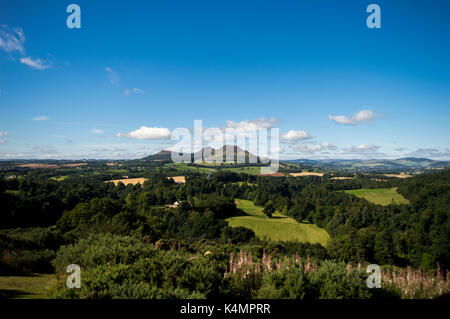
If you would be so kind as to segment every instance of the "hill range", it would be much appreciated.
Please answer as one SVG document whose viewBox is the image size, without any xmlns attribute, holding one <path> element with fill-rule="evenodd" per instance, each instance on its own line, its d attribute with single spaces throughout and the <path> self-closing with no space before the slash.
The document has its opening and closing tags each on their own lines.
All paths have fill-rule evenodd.
<svg viewBox="0 0 450 319">
<path fill-rule="evenodd" d="M 280 159 L 280 162 L 287 164 L 300 164 L 301 166 L 314 168 L 322 170 L 366 171 L 396 171 L 431 170 L 446 169 L 450 168 L 450 161 L 441 161 L 424 158 L 406 157 L 408 158 L 390 159 L 319 159 L 315 160 L 309 159 L 296 159 L 286 160 Z M 140 161 L 161 162 L 172 162 L 171 151 L 161 149 L 158 153 L 144 157 Z M 238 156 L 245 158 L 245 163 L 251 163 L 249 159 L 253 159 L 252 163 L 260 163 L 261 159 L 255 155 L 237 146 L 228 146 L 233 149 L 234 157 L 235 162 Z M 209 154 L 213 156 L 218 152 L 223 152 L 226 146 L 224 146 L 215 150 L 209 147 L 203 149 L 195 153 L 191 153 L 191 160 L 194 161 L 194 158 L 202 158 L 205 162 L 212 159 L 200 155 Z M 225 154 L 223 159 L 225 163 Z"/>
</svg>

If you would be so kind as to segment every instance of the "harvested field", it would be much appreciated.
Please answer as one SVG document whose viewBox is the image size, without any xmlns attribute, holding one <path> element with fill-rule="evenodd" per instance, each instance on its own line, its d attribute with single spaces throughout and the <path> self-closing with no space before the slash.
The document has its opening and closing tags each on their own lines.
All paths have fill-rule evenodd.
<svg viewBox="0 0 450 319">
<path fill-rule="evenodd" d="M 276 176 L 280 177 L 281 176 L 285 176 L 281 173 L 269 173 L 267 174 L 259 174 L 257 175 L 264 176 Z"/>
<path fill-rule="evenodd" d="M 385 176 L 389 177 L 404 178 L 409 178 L 414 176 L 408 174 L 402 173 L 398 174 L 382 174 Z"/>
<path fill-rule="evenodd" d="M 355 179 L 355 177 L 333 177 L 330 179 L 335 180 L 348 180 Z"/>
<path fill-rule="evenodd" d="M 34 168 L 58 168 L 59 166 L 55 164 L 50 164 L 32 163 L 28 163 L 26 164 L 15 164 L 16 167 Z"/>
<path fill-rule="evenodd" d="M 290 173 L 288 174 L 295 177 L 302 176 L 321 176 L 325 175 L 323 173 L 313 172 L 302 172 L 300 173 Z"/>
<path fill-rule="evenodd" d="M 56 168 L 67 167 L 71 168 L 72 167 L 76 167 L 88 165 L 88 163 L 76 163 L 58 164 L 54 164 L 34 163 L 25 163 L 23 164 L 15 164 L 16 167 L 35 168 Z"/>
<path fill-rule="evenodd" d="M 173 179 L 174 182 L 180 184 L 184 184 L 186 182 L 185 177 L 186 176 L 171 176 L 173 177 L 168 177 L 168 179 Z"/>
<path fill-rule="evenodd" d="M 72 163 L 68 164 L 62 164 L 63 167 L 78 167 L 88 165 L 88 163 Z"/>
</svg>

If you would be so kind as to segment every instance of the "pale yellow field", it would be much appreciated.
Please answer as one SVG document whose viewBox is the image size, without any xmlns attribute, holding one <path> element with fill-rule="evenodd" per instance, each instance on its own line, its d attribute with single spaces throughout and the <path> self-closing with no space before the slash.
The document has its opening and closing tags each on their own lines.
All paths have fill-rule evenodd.
<svg viewBox="0 0 450 319">
<path fill-rule="evenodd" d="M 402 173 L 398 174 L 382 174 L 385 176 L 389 177 L 404 178 L 409 178 L 414 176 L 408 174 Z"/>
<path fill-rule="evenodd" d="M 17 167 L 36 168 L 51 168 L 70 167 L 77 167 L 81 166 L 88 165 L 88 163 L 76 163 L 60 164 L 62 165 L 57 164 L 53 164 L 33 163 L 26 163 L 24 164 L 18 164 L 14 165 Z"/>
<path fill-rule="evenodd" d="M 26 164 L 16 164 L 15 166 L 19 167 L 34 168 L 58 168 L 58 165 L 53 164 L 49 164 L 33 163 L 30 163 Z"/>
<path fill-rule="evenodd" d="M 325 175 L 323 173 L 311 172 L 302 172 L 300 173 L 290 173 L 288 174 L 295 177 L 302 176 L 321 176 Z"/>
<path fill-rule="evenodd" d="M 139 184 L 143 185 L 145 178 L 128 178 L 127 179 L 123 179 L 109 180 L 104 182 L 110 182 L 114 183 L 115 186 L 117 186 L 119 182 L 122 182 L 125 186 L 129 184 L 134 184 L 132 185 Z"/>
<path fill-rule="evenodd" d="M 119 166 L 119 163 L 106 163 L 107 166 Z"/>
<path fill-rule="evenodd" d="M 333 177 L 330 179 L 335 180 L 346 180 L 355 179 L 355 177 Z"/>
<path fill-rule="evenodd" d="M 88 163 L 73 163 L 69 164 L 62 164 L 63 167 L 76 167 L 88 165 Z"/>
<path fill-rule="evenodd" d="M 168 177 L 168 179 L 173 179 L 175 183 L 179 183 L 184 184 L 186 182 L 185 177 L 186 176 L 171 176 L 173 177 Z"/>
</svg>

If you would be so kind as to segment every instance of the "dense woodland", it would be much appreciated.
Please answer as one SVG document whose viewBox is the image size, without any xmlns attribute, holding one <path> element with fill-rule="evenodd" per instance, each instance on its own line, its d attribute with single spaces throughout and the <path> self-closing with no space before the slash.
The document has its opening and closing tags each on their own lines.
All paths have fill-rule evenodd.
<svg viewBox="0 0 450 319">
<path fill-rule="evenodd" d="M 210 175 L 194 173 L 187 175 L 185 184 L 177 184 L 167 178 L 168 171 L 160 170 L 145 173 L 148 179 L 143 186 L 103 183 L 112 176 L 101 173 L 59 181 L 49 180 L 54 170 L 32 170 L 24 178 L 0 179 L 0 273 L 4 275 L 37 272 L 56 273 L 60 280 L 50 293 L 52 297 L 111 298 L 210 298 L 224 296 L 275 298 L 349 298 L 402 297 L 401 292 L 391 289 L 371 290 L 366 287 L 367 274 L 358 264 L 374 263 L 388 267 L 409 267 L 433 272 L 450 268 L 450 172 L 424 174 L 408 179 L 389 179 L 375 182 L 369 175 L 350 180 L 332 180 L 330 176 L 288 177 L 259 176 L 220 171 Z M 237 213 L 236 198 L 252 200 L 268 214 L 278 211 L 303 223 L 313 223 L 325 229 L 333 239 L 327 247 L 316 244 L 293 242 L 272 242 L 256 237 L 252 230 L 242 227 L 231 228 L 224 219 Z M 409 205 L 377 205 L 343 192 L 348 189 L 394 187 L 409 201 Z M 83 286 L 81 290 L 65 289 L 66 266 L 74 262 L 83 268 Z M 175 208 L 167 207 L 176 201 L 181 203 Z M 425 297 L 419 293 L 414 297 Z"/>
</svg>

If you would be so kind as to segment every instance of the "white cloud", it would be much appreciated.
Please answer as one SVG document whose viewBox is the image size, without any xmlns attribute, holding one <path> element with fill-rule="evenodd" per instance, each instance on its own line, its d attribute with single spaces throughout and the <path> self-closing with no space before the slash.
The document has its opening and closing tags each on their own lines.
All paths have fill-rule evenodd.
<svg viewBox="0 0 450 319">
<path fill-rule="evenodd" d="M 419 148 L 413 152 L 406 154 L 406 156 L 411 157 L 420 157 L 439 158 L 450 158 L 450 148 L 446 148 L 445 150 L 441 150 L 434 148 Z"/>
<path fill-rule="evenodd" d="M 19 27 L 11 29 L 4 25 L 0 25 L 0 48 L 6 52 L 11 53 L 16 51 L 24 55 L 24 50 L 25 36 L 23 30 Z"/>
<path fill-rule="evenodd" d="M 95 134 L 102 134 L 103 132 L 104 131 L 99 129 L 93 128 L 91 132 Z"/>
<path fill-rule="evenodd" d="M 123 138 L 140 139 L 170 139 L 171 135 L 171 131 L 167 128 L 159 127 L 149 127 L 143 126 L 138 129 L 134 131 L 132 131 L 128 133 L 119 133 L 118 132 L 117 137 Z"/>
<path fill-rule="evenodd" d="M 365 155 L 371 156 L 372 155 L 382 155 L 382 153 L 379 153 L 380 146 L 374 145 L 369 145 L 359 144 L 361 145 L 347 147 L 338 153 L 343 154 Z"/>
<path fill-rule="evenodd" d="M 49 117 L 44 115 L 42 116 L 38 116 L 31 119 L 34 121 L 42 121 L 49 120 Z"/>
<path fill-rule="evenodd" d="M 160 146 L 136 144 L 120 144 L 114 143 L 114 145 L 95 144 L 91 145 L 78 145 L 75 147 L 64 147 L 65 151 L 48 146 L 38 145 L 37 146 L 29 145 L 27 149 L 19 150 L 15 152 L 10 152 L 2 151 L 2 147 L 0 145 L 0 159 L 67 159 L 72 160 L 95 159 L 138 159 L 161 150 Z"/>
<path fill-rule="evenodd" d="M 91 147 L 90 150 L 100 153 L 111 152 L 125 152 L 126 150 L 127 149 L 111 146 L 113 147 L 104 147 L 98 146 L 96 147 Z"/>
<path fill-rule="evenodd" d="M 321 152 L 327 150 L 335 150 L 338 148 L 334 145 L 330 144 L 327 142 L 321 142 L 320 144 L 314 145 L 303 143 L 296 144 L 292 146 L 292 150 L 296 152 L 307 154 L 314 154 L 317 152 Z"/>
<path fill-rule="evenodd" d="M 375 112 L 371 110 L 361 110 L 356 113 L 351 117 L 350 118 L 346 116 L 342 115 L 332 116 L 334 115 L 329 115 L 329 119 L 333 121 L 338 124 L 349 125 L 357 125 L 362 122 L 364 122 L 367 124 L 371 123 L 376 116 Z"/>
<path fill-rule="evenodd" d="M 145 92 L 141 89 L 137 88 L 133 88 L 131 89 L 125 89 L 124 91 L 124 95 L 129 96 L 131 93 L 142 94 Z"/>
<path fill-rule="evenodd" d="M 292 148 L 294 151 L 302 153 L 313 154 L 321 150 L 321 149 L 320 145 L 310 145 L 303 143 L 298 143 L 300 144 L 293 145 Z"/>
<path fill-rule="evenodd" d="M 46 64 L 40 59 L 38 58 L 34 60 L 30 57 L 25 57 L 20 59 L 20 62 L 31 67 L 35 69 L 42 70 L 44 70 L 51 67 L 50 65 Z"/>
<path fill-rule="evenodd" d="M 260 129 L 269 128 L 273 127 L 273 125 L 279 121 L 277 119 L 273 118 L 269 120 L 265 120 L 265 118 L 258 118 L 260 119 L 248 120 L 239 122 L 235 122 L 230 120 L 226 121 L 227 125 L 227 128 L 233 128 L 237 130 L 238 131 L 256 131 Z"/>
<path fill-rule="evenodd" d="M 5 144 L 6 142 L 6 140 L 0 140 L 0 144 Z"/>
<path fill-rule="evenodd" d="M 289 131 L 281 135 L 281 139 L 285 140 L 289 142 L 293 142 L 301 140 L 303 140 L 311 138 L 307 132 L 303 130 L 289 130 Z"/>
<path fill-rule="evenodd" d="M 322 150 L 335 150 L 338 148 L 334 145 L 330 144 L 327 142 L 321 142 L 320 145 Z"/>
<path fill-rule="evenodd" d="M 6 132 L 0 132 L 0 137 L 3 137 L 8 135 L 8 132 L 4 131 Z"/>
<path fill-rule="evenodd" d="M 118 74 L 109 67 L 105 67 L 105 69 L 108 73 L 108 77 L 111 84 L 116 85 L 117 85 L 120 79 L 119 78 Z"/>
</svg>

